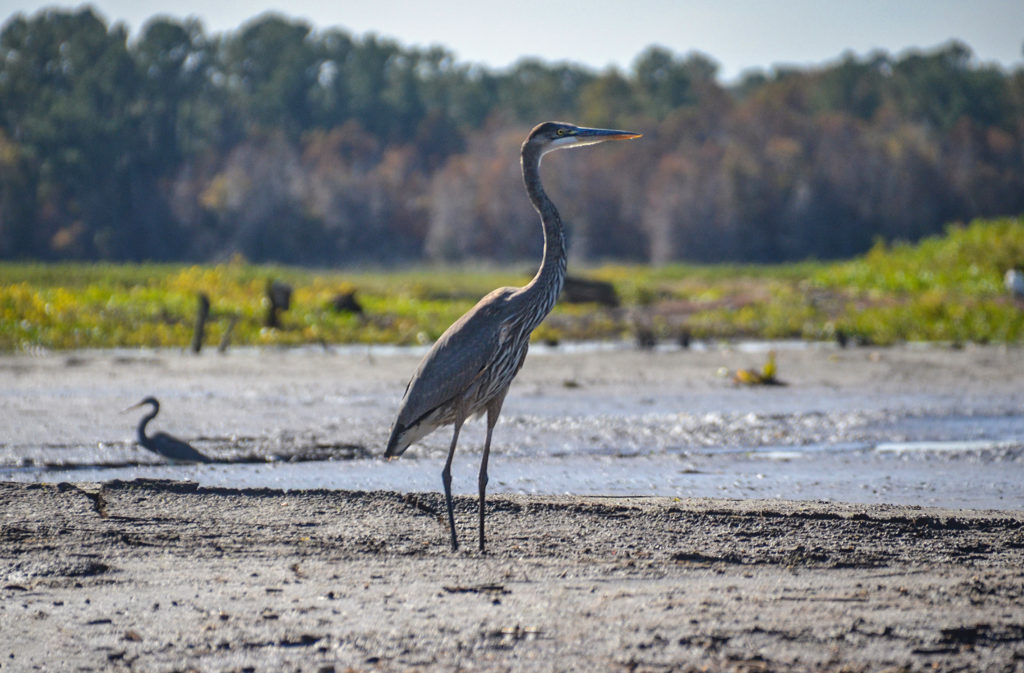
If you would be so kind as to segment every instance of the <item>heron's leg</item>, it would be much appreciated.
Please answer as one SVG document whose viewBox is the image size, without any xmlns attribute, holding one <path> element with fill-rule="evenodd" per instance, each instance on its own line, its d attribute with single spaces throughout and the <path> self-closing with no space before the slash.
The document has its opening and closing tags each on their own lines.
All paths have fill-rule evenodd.
<svg viewBox="0 0 1024 673">
<path fill-rule="evenodd" d="M 461 427 L 464 422 L 462 418 L 457 418 L 454 424 L 454 430 L 452 440 L 446 462 L 442 472 L 442 478 L 444 489 L 449 523 L 450 527 L 452 551 L 458 550 L 458 544 L 454 519 L 453 503 L 451 491 L 451 467 Z"/>
<path fill-rule="evenodd" d="M 490 447 L 493 429 L 499 417 L 505 395 L 504 391 L 487 405 L 487 425 L 484 449 L 478 478 L 479 500 L 479 551 L 485 551 L 485 513 L 486 507 L 485 500 L 488 475 L 487 471 Z"/>
</svg>

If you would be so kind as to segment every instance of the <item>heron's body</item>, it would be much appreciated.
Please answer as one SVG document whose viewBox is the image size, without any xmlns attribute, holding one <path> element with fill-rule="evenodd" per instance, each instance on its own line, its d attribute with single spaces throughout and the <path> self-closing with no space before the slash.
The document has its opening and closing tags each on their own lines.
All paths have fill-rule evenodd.
<svg viewBox="0 0 1024 673">
<path fill-rule="evenodd" d="M 151 405 L 152 411 L 140 420 L 137 430 L 137 440 L 139 444 L 148 450 L 174 462 L 193 462 L 208 463 L 213 461 L 209 458 L 195 449 L 187 443 L 168 434 L 160 432 L 148 437 L 145 430 L 148 424 L 159 412 L 159 403 L 154 397 L 148 397 L 130 408 L 135 408 L 145 405 Z"/>
<path fill-rule="evenodd" d="M 387 457 L 398 456 L 410 445 L 439 427 L 482 413 L 492 404 L 502 398 L 522 365 L 528 350 L 530 333 L 550 310 L 537 311 L 521 310 L 546 307 L 531 304 L 525 288 L 500 288 L 487 295 L 450 327 L 436 342 L 427 357 L 422 360 L 410 382 L 386 451 Z M 474 375 L 452 375 L 452 371 L 476 373 Z"/>
<path fill-rule="evenodd" d="M 528 196 L 541 217 L 544 237 L 544 254 L 539 270 L 530 283 L 520 288 L 500 288 L 490 293 L 445 331 L 421 362 L 407 386 L 385 453 L 388 458 L 400 456 L 408 446 L 441 426 L 454 424 L 453 438 L 442 475 L 453 549 L 457 548 L 450 484 L 450 469 L 461 426 L 471 416 L 487 412 L 487 430 L 479 477 L 479 549 L 484 550 L 484 521 L 487 466 L 492 432 L 510 384 L 524 362 L 528 350 L 530 335 L 552 309 L 564 283 L 567 257 L 563 227 L 556 208 L 544 191 L 539 174 L 540 158 L 547 152 L 564 147 L 580 146 L 609 140 L 635 138 L 640 134 L 600 129 L 586 129 L 563 123 L 547 122 L 534 128 L 522 146 L 522 171 Z"/>
</svg>

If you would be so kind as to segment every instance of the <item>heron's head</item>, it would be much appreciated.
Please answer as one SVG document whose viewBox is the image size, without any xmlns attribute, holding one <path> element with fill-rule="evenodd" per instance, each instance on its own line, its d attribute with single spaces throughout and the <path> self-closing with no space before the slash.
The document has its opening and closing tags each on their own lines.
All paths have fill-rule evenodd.
<svg viewBox="0 0 1024 673">
<path fill-rule="evenodd" d="M 159 408 L 159 403 L 156 398 L 151 396 L 148 396 L 142 400 L 134 405 L 124 409 L 122 413 L 147 405 L 152 405 L 155 409 Z"/>
<path fill-rule="evenodd" d="M 584 146 L 611 140 L 623 140 L 639 138 L 643 134 L 632 132 L 607 129 L 580 127 L 572 124 L 561 122 L 544 122 L 533 129 L 524 144 L 524 148 L 528 146 L 532 146 L 538 149 L 542 155 L 548 152 L 559 149 Z"/>
</svg>

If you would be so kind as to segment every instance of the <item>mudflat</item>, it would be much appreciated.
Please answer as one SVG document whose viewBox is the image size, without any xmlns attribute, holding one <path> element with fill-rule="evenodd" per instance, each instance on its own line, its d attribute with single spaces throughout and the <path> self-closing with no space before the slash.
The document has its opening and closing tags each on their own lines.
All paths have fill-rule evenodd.
<svg viewBox="0 0 1024 673">
<path fill-rule="evenodd" d="M 0 671 L 588 671 L 1024 671 L 1024 512 L 796 500 L 528 495 L 495 492 L 489 499 L 487 552 L 476 550 L 476 497 L 455 499 L 463 548 L 450 551 L 439 478 L 431 466 L 422 487 L 282 491 L 197 485 L 187 479 L 207 473 L 178 467 L 175 481 L 136 480 L 69 483 L 91 463 L 158 462 L 130 442 L 136 419 L 117 412 L 147 394 L 157 394 L 168 408 L 157 424 L 202 446 L 221 462 L 208 470 L 230 470 L 236 452 L 290 459 L 340 454 L 323 468 L 338 473 L 376 460 L 417 354 L 304 350 L 190 356 L 170 351 L 93 351 L 0 356 L 0 464 L 9 476 L 51 483 L 0 483 Z M 1001 429 L 981 435 L 1017 437 L 1024 396 L 1024 348 L 780 349 L 777 361 L 787 387 L 737 388 L 717 371 L 759 366 L 766 356 L 732 349 L 669 352 L 536 350 L 512 388 L 497 432 L 493 471 L 542 460 L 554 445 L 569 455 L 626 445 L 659 455 L 677 446 L 708 447 L 930 439 L 974 439 L 931 427 L 951 419 L 983 419 Z M 1016 445 L 967 459 L 929 460 L 922 493 L 956 479 L 968 490 L 980 465 L 995 465 L 1011 484 L 1022 465 Z M 391 467 L 443 457 L 450 435 L 442 430 Z M 458 483 L 472 492 L 480 443 L 467 435 L 457 457 L 472 472 Z M 834 477 L 849 465 L 837 458 L 820 461 Z M 346 461 L 338 447 L 359 447 L 367 456 Z M 48 464 L 71 468 L 55 480 Z M 623 458 L 614 467 L 627 472 L 636 464 Z"/>
<path fill-rule="evenodd" d="M 476 550 L 476 498 L 459 497 L 456 504 L 463 547 L 455 553 L 447 547 L 442 498 L 436 493 L 211 489 L 181 482 L 135 480 L 97 484 L 0 484 L 0 670 L 311 671 L 1010 671 L 1024 670 L 1024 513 L 785 501 L 496 495 L 490 499 L 487 552 Z"/>
</svg>

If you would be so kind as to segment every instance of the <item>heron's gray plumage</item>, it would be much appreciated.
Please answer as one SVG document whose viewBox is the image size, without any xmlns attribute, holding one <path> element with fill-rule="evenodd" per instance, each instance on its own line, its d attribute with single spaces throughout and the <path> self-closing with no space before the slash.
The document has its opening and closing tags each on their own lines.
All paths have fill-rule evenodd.
<svg viewBox="0 0 1024 673">
<path fill-rule="evenodd" d="M 500 355 L 511 331 L 503 327 L 508 311 L 510 296 L 516 291 L 512 288 L 500 288 L 487 295 L 472 309 L 455 322 L 435 343 L 428 356 L 423 359 L 409 382 L 386 452 L 387 457 L 400 456 L 409 445 L 438 427 L 454 422 L 459 401 L 463 404 L 467 416 L 480 412 L 483 403 L 493 395 L 492 382 L 485 374 Z"/>
<path fill-rule="evenodd" d="M 213 461 L 209 458 L 192 447 L 188 443 L 162 432 L 147 437 L 146 430 L 148 423 L 156 417 L 159 412 L 160 405 L 156 398 L 149 396 L 125 411 L 149 404 L 153 409 L 141 419 L 137 428 L 137 440 L 139 444 L 148 450 L 175 462 L 193 462 L 208 463 Z"/>
<path fill-rule="evenodd" d="M 558 122 L 545 122 L 532 130 L 520 150 L 523 178 L 529 199 L 540 216 L 544 234 L 544 252 L 540 267 L 531 281 L 522 288 L 500 288 L 491 292 L 445 331 L 421 362 L 407 386 L 385 453 L 388 458 L 400 456 L 408 446 L 443 425 L 454 424 L 453 436 L 442 475 L 453 548 L 457 548 L 450 484 L 450 469 L 461 425 L 471 416 L 487 412 L 487 430 L 479 478 L 479 549 L 484 550 L 485 491 L 491 434 L 510 384 L 524 362 L 528 350 L 530 335 L 552 309 L 564 283 L 567 257 L 563 227 L 557 210 L 544 191 L 539 174 L 541 159 L 547 152 L 565 147 L 582 146 L 609 140 L 636 138 L 640 134 L 602 129 L 589 129 Z"/>
</svg>

